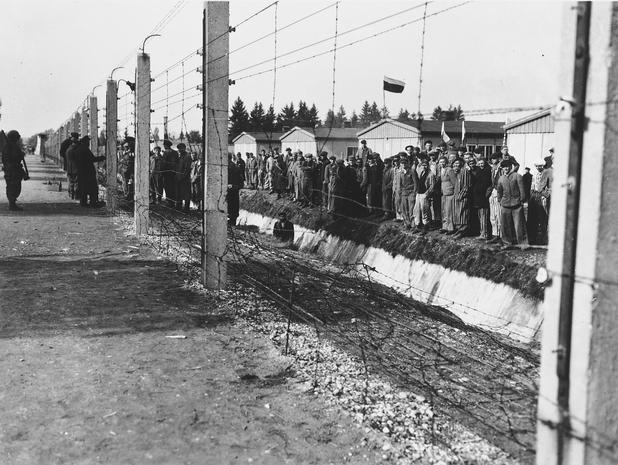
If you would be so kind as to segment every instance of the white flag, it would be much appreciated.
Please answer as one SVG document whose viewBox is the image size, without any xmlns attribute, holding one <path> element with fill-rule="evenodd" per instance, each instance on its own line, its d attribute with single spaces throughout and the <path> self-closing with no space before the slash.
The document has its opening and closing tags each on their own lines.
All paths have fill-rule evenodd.
<svg viewBox="0 0 618 465">
<path fill-rule="evenodd" d="M 448 143 L 450 141 L 450 137 L 446 134 L 444 120 L 442 123 L 441 134 L 442 140 L 446 143 Z"/>
<path fill-rule="evenodd" d="M 461 135 L 462 145 L 463 145 L 465 138 L 466 133 L 465 128 L 465 120 L 462 120 L 462 137 Z"/>
</svg>

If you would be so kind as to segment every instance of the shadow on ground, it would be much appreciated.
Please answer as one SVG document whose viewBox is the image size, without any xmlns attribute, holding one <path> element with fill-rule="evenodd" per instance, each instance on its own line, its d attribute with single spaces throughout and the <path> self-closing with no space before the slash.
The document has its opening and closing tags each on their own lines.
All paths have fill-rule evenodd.
<svg viewBox="0 0 618 465">
<path fill-rule="evenodd" d="M 87 258 L 57 256 L 49 257 L 9 258 L 0 262 L 0 276 L 3 282 L 3 295 L 0 304 L 0 338 L 22 337 L 64 334 L 75 334 L 83 336 L 108 336 L 153 331 L 176 331 L 199 327 L 206 327 L 229 321 L 229 316 L 211 298 L 180 285 L 175 265 L 156 260 L 135 260 L 122 257 L 94 260 Z"/>
<path fill-rule="evenodd" d="M 83 216 L 108 216 L 105 207 L 99 208 L 81 207 L 77 201 L 70 201 L 58 203 L 30 202 L 22 202 L 18 199 L 18 204 L 25 209 L 22 211 L 12 211 L 8 210 L 8 203 L 4 202 L 0 202 L 0 217 L 15 216 L 41 216 L 60 215 Z"/>
</svg>

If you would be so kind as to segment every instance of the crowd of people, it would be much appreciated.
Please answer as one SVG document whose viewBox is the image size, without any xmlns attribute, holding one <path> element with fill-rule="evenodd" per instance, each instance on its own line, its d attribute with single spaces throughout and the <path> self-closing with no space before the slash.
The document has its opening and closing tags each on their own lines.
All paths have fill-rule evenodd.
<svg viewBox="0 0 618 465">
<path fill-rule="evenodd" d="M 235 189 L 245 188 L 268 191 L 280 198 L 284 196 L 307 207 L 320 205 L 334 216 L 359 217 L 368 215 L 377 220 L 390 220 L 401 221 L 406 229 L 422 234 L 432 230 L 457 238 L 473 236 L 489 242 L 502 243 L 503 248 L 519 247 L 527 248 L 529 244 L 547 245 L 548 217 L 551 199 L 553 151 L 534 163 L 534 174 L 526 166 L 524 175 L 520 174 L 521 167 L 506 145 L 486 159 L 480 149 L 470 152 L 456 145 L 453 140 L 435 147 L 431 141 L 426 141 L 423 148 L 411 146 L 392 156 L 382 159 L 381 155 L 371 150 L 363 139 L 357 153 L 343 159 L 321 152 L 318 156 L 289 148 L 282 153 L 276 148 L 258 153 L 228 154 Z"/>
</svg>

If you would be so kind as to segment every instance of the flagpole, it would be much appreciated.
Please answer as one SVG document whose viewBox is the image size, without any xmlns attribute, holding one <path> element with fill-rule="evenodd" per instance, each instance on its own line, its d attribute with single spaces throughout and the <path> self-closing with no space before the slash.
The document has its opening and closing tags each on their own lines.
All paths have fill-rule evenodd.
<svg viewBox="0 0 618 465">
<path fill-rule="evenodd" d="M 383 109 L 382 120 L 385 116 L 385 108 L 386 110 L 385 99 L 386 91 L 383 85 Z"/>
</svg>

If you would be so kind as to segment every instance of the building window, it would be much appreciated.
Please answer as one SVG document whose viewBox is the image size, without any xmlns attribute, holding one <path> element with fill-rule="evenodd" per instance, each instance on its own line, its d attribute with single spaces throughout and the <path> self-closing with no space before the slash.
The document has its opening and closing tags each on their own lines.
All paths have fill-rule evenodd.
<svg viewBox="0 0 618 465">
<path fill-rule="evenodd" d="M 358 146 L 348 146 L 347 149 L 346 158 L 351 156 L 354 157 L 355 157 L 357 152 L 358 152 Z"/>
<path fill-rule="evenodd" d="M 481 148 L 483 156 L 487 159 L 494 153 L 500 151 L 500 146 L 497 146 L 489 144 L 467 144 L 467 151 L 472 152 L 477 148 Z"/>
</svg>

